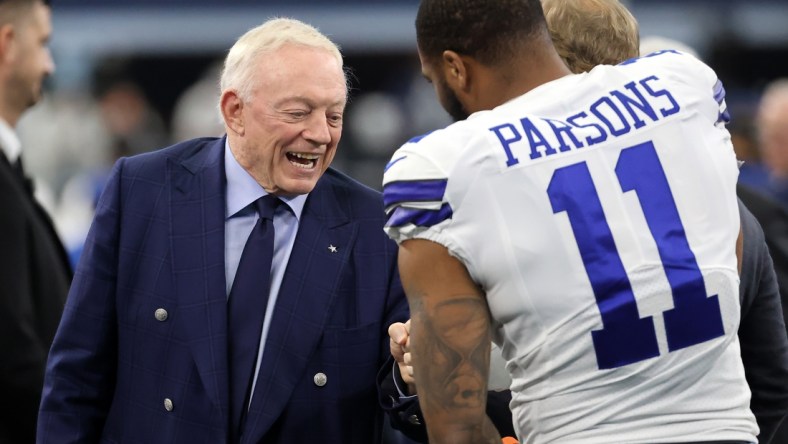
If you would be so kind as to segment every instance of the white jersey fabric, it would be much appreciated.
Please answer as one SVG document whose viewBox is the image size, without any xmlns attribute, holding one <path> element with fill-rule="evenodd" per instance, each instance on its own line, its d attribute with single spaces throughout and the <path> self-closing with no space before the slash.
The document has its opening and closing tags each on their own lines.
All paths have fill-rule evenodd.
<svg viewBox="0 0 788 444">
<path fill-rule="evenodd" d="M 473 279 L 485 290 L 493 319 L 495 344 L 500 345 L 512 379 L 514 424 L 522 443 L 665 443 L 728 440 L 756 441 L 757 426 L 749 407 L 750 392 L 745 380 L 737 336 L 740 311 L 735 243 L 740 227 L 735 190 L 738 168 L 728 132 L 723 88 L 712 70 L 692 56 L 666 50 L 615 66 L 600 66 L 588 73 L 569 76 L 547 83 L 505 104 L 406 143 L 393 156 L 384 176 L 384 196 L 389 217 L 386 232 L 398 242 L 417 237 L 437 242 L 464 263 Z"/>
</svg>

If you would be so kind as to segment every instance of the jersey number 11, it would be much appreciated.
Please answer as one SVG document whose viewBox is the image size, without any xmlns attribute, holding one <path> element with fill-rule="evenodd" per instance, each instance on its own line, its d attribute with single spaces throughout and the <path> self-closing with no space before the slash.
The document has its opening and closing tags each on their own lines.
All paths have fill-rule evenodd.
<svg viewBox="0 0 788 444">
<path fill-rule="evenodd" d="M 631 284 L 623 265 L 586 162 L 581 162 L 555 170 L 547 190 L 554 213 L 566 212 L 602 318 L 603 329 L 591 332 L 599 369 L 610 369 L 659 356 L 657 338 L 652 317 L 640 317 Z M 635 191 L 637 195 L 651 234 L 655 241 L 672 293 L 674 308 L 663 312 L 668 348 L 671 352 L 716 338 L 725 334 L 717 295 L 708 297 L 701 272 L 689 244 L 665 174 L 652 141 L 622 149 L 615 171 L 623 192 Z"/>
</svg>

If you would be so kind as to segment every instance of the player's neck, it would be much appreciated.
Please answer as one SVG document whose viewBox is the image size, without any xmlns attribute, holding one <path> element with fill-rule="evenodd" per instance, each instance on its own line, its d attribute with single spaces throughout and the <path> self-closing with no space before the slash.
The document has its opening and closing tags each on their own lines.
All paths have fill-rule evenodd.
<svg viewBox="0 0 788 444">
<path fill-rule="evenodd" d="M 467 109 L 472 112 L 491 109 L 527 93 L 537 87 L 554 80 L 572 74 L 557 54 L 553 52 L 542 57 L 534 57 L 522 58 L 504 68 L 492 69 L 481 80 L 475 103 L 466 105 Z"/>
<path fill-rule="evenodd" d="M 571 74 L 573 74 L 554 50 L 538 56 L 532 57 L 526 60 L 521 59 L 519 63 L 513 66 L 510 72 L 514 73 L 513 77 L 506 101 L 516 98 L 544 84 Z"/>
</svg>

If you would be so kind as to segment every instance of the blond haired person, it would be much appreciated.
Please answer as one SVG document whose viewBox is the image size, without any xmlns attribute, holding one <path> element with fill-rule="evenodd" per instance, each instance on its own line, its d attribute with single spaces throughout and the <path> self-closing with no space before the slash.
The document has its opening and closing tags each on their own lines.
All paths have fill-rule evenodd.
<svg viewBox="0 0 788 444">
<path fill-rule="evenodd" d="M 639 40 L 639 33 L 637 20 L 619 0 L 541 0 L 549 31 L 556 50 L 573 73 L 585 72 L 600 64 L 617 64 L 625 60 L 638 56 Z"/>
</svg>

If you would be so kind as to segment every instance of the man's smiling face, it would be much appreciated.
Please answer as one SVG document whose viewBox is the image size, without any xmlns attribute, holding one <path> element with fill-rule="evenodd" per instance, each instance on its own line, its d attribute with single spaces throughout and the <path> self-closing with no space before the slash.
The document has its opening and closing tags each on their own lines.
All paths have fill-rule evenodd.
<svg viewBox="0 0 788 444">
<path fill-rule="evenodd" d="M 341 63 L 333 54 L 326 50 L 291 44 L 286 44 L 273 52 L 259 56 L 255 78 L 255 86 L 243 106 L 244 133 L 237 146 L 231 145 L 232 152 L 238 161 L 269 193 L 292 196 L 309 193 L 333 160 L 341 136 L 343 117 L 347 96 L 346 82 Z"/>
</svg>

